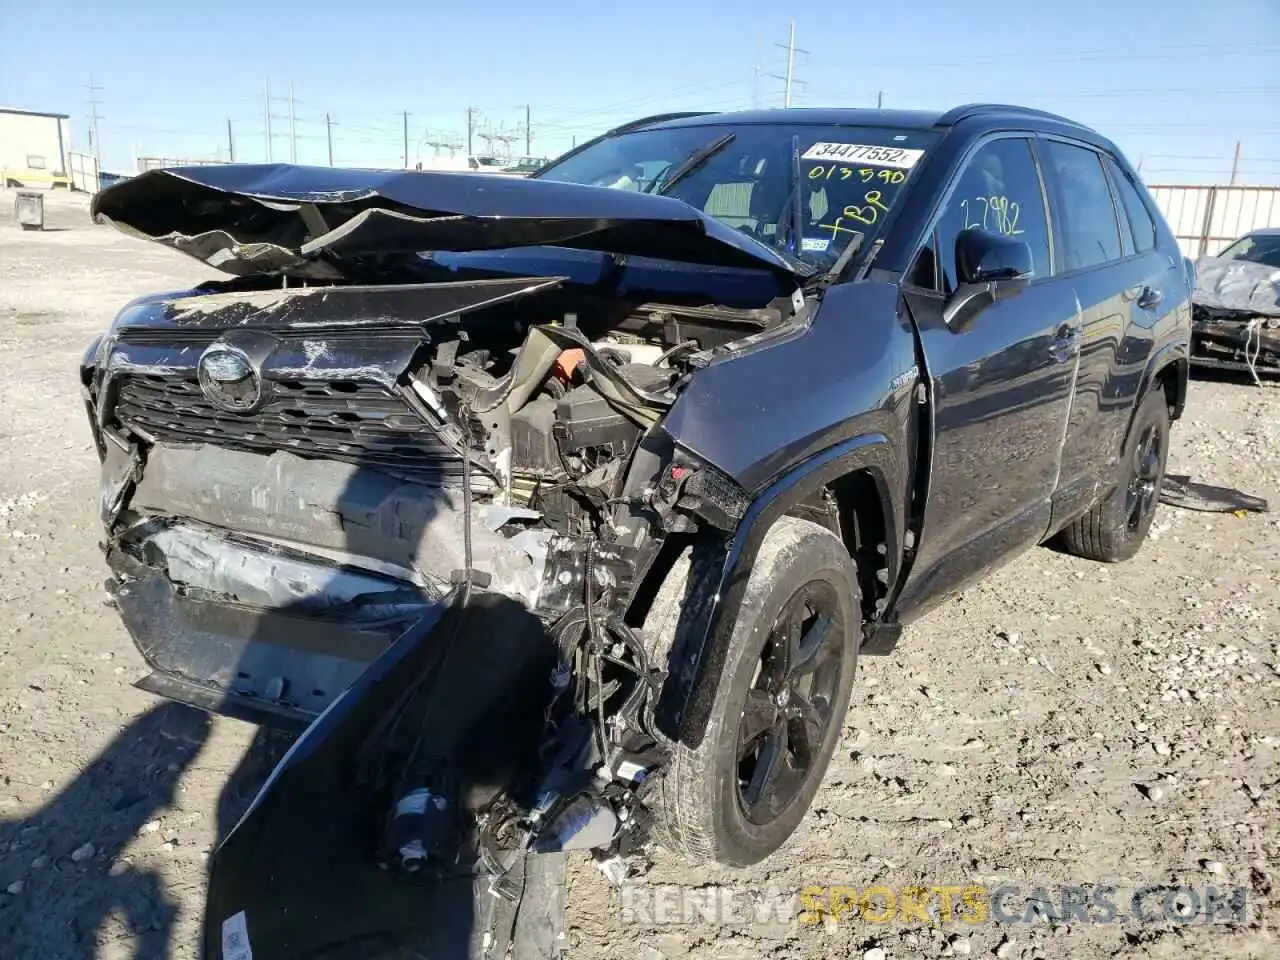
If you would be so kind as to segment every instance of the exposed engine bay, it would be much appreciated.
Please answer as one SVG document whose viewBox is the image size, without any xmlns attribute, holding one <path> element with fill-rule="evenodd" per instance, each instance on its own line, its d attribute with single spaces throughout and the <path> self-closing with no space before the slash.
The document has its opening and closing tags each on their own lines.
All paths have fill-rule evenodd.
<svg viewBox="0 0 1280 960">
<path fill-rule="evenodd" d="M 665 437 L 660 421 L 688 379 L 717 353 L 787 330 L 803 300 L 783 297 L 753 309 L 674 303 L 625 303 L 544 278 L 509 278 L 389 287 L 321 286 L 269 289 L 241 280 L 204 286 L 193 295 L 135 303 L 85 362 L 84 386 L 104 463 L 103 508 L 115 601 L 152 667 L 151 690 L 192 702 L 199 694 L 302 719 L 319 714 L 375 657 L 426 616 L 486 594 L 512 599 L 540 623 L 555 655 L 536 683 L 543 692 L 543 729 L 524 775 L 481 802 L 460 799 L 469 788 L 448 748 L 420 734 L 426 676 L 361 748 L 367 777 L 389 815 L 379 858 L 409 874 L 457 863 L 459 805 L 475 818 L 480 860 L 501 884 L 502 850 L 623 849 L 643 834 L 643 795 L 671 745 L 654 720 L 670 639 L 645 634 L 638 594 L 670 539 L 704 527 L 727 535 L 746 507 L 740 490 Z"/>
</svg>

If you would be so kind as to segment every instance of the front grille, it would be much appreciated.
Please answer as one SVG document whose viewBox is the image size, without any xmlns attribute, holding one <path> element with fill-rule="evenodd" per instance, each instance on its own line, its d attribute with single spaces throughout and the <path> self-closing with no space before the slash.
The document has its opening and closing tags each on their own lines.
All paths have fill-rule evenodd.
<svg viewBox="0 0 1280 960">
<path fill-rule="evenodd" d="M 245 415 L 222 411 L 206 399 L 195 376 L 129 375 L 120 382 L 114 413 L 121 424 L 159 442 L 192 444 L 201 443 L 254 452 L 286 451 L 300 456 L 360 464 L 418 482 L 453 485 L 461 483 L 463 462 L 401 398 L 380 385 L 354 381 L 271 380 L 264 384 L 271 396 L 259 411 Z"/>
</svg>

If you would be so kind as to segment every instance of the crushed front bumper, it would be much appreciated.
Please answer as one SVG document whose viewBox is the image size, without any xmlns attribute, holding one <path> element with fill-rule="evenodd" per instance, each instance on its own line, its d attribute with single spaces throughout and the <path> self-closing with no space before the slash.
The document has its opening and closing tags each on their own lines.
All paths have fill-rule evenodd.
<svg viewBox="0 0 1280 960">
<path fill-rule="evenodd" d="M 108 583 L 125 625 L 152 673 L 136 684 L 144 690 L 207 710 L 254 722 L 288 726 L 304 725 L 321 712 L 375 660 L 407 626 L 439 604 L 413 586 L 279 553 L 263 545 L 228 540 L 188 524 L 155 524 L 108 548 L 107 560 L 114 576 Z M 285 590 L 294 592 L 292 604 L 252 603 L 254 586 L 267 594 Z M 207 589 L 213 580 L 238 599 L 231 601 Z"/>
<path fill-rule="evenodd" d="M 441 602 L 453 572 L 464 565 L 458 492 L 397 478 L 362 465 L 204 446 L 151 445 L 144 460 L 109 442 L 104 463 L 103 509 L 111 533 L 106 556 L 113 575 L 109 585 L 125 624 L 153 673 L 139 684 L 146 690 L 211 711 L 267 723 L 305 723 L 322 711 L 403 632 Z M 543 539 L 530 532 L 508 537 L 496 531 L 517 510 L 477 507 L 474 565 L 505 595 L 529 598 L 540 589 Z"/>
<path fill-rule="evenodd" d="M 1193 321 L 1191 363 L 1200 367 L 1259 373 L 1280 374 L 1280 317 L 1262 316 L 1240 311 L 1193 304 Z"/>
</svg>

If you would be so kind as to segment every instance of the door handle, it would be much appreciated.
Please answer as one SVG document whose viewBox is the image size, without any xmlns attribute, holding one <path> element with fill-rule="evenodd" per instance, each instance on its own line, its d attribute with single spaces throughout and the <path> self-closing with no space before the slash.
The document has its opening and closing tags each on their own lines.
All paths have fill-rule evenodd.
<svg viewBox="0 0 1280 960">
<path fill-rule="evenodd" d="M 1080 329 L 1069 325 L 1063 325 L 1057 332 L 1054 339 L 1049 344 L 1049 354 L 1054 361 L 1060 363 L 1067 362 L 1075 352 L 1079 344 L 1080 334 Z"/>
<path fill-rule="evenodd" d="M 1136 301 L 1139 308 L 1146 309 L 1152 309 L 1160 304 L 1163 299 L 1163 291 L 1149 286 L 1144 286 Z"/>
</svg>

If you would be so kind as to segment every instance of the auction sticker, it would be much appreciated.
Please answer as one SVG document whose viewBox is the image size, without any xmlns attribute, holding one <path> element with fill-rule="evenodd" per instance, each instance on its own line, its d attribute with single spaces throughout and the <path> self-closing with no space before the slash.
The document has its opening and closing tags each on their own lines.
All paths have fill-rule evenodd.
<svg viewBox="0 0 1280 960">
<path fill-rule="evenodd" d="M 830 161 L 846 163 L 862 163 L 907 170 L 911 169 L 924 154 L 924 150 L 850 143 L 818 142 L 809 147 L 802 156 L 801 160 L 812 161 Z"/>
<path fill-rule="evenodd" d="M 245 912 L 243 910 L 224 920 L 222 927 L 222 960 L 252 960 L 253 956 L 250 943 Z"/>
</svg>

